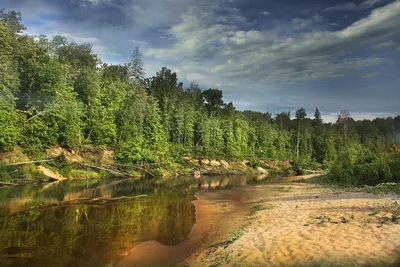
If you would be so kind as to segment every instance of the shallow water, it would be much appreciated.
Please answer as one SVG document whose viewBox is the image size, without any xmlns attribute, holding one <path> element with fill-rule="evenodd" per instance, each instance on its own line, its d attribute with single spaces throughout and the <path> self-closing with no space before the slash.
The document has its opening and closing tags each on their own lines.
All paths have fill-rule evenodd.
<svg viewBox="0 0 400 267">
<path fill-rule="evenodd" d="M 189 234 L 195 222 L 195 209 L 192 201 L 197 190 L 219 190 L 251 184 L 263 183 L 268 180 L 261 176 L 257 177 L 253 176 L 214 176 L 197 179 L 191 177 L 181 177 L 163 180 L 134 180 L 116 181 L 104 180 L 82 181 L 66 181 L 50 186 L 30 186 L 22 188 L 0 188 L 0 266 L 80 266 L 91 267 L 104 266 L 117 262 L 123 257 L 125 252 L 142 242 L 153 240 L 157 241 L 164 245 L 176 245 L 182 242 Z M 60 205 L 49 207 L 49 205 L 70 199 L 103 197 L 112 198 L 124 196 L 137 196 L 142 194 L 147 196 L 122 203 L 103 205 Z"/>
</svg>

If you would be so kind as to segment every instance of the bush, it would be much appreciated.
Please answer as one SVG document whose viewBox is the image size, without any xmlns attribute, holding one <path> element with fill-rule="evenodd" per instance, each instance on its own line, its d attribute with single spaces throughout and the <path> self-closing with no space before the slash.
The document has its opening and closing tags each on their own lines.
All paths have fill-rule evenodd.
<svg viewBox="0 0 400 267">
<path fill-rule="evenodd" d="M 62 154 L 54 158 L 54 161 L 49 162 L 48 165 L 51 167 L 55 168 L 61 175 L 65 177 L 69 177 L 70 175 L 70 167 L 68 163 L 64 154 L 62 152 Z"/>
<path fill-rule="evenodd" d="M 341 184 L 358 185 L 375 185 L 387 182 L 396 182 L 400 181 L 400 166 L 399 168 L 400 161 L 398 156 L 385 153 L 383 153 L 373 156 L 369 154 L 359 158 L 353 162 L 344 157 L 333 166 L 328 173 L 328 179 L 333 182 Z"/>
<path fill-rule="evenodd" d="M 116 159 L 121 162 L 124 163 L 134 163 L 134 164 L 143 162 L 152 163 L 156 162 L 156 158 L 154 154 L 148 149 L 140 147 L 136 143 L 132 142 L 127 142 L 129 143 L 124 143 L 121 147 L 119 151 L 116 155 Z"/>
<path fill-rule="evenodd" d="M 69 172 L 70 176 L 74 178 L 85 178 L 89 179 L 91 178 L 96 179 L 94 178 L 99 178 L 100 176 L 97 172 L 89 170 L 78 170 L 74 169 Z"/>
</svg>

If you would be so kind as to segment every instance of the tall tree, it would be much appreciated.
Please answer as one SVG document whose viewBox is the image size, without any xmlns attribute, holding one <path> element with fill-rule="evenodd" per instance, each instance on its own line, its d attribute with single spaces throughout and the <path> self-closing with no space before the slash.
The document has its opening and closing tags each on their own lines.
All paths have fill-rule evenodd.
<svg viewBox="0 0 400 267">
<path fill-rule="evenodd" d="M 202 92 L 202 96 L 204 100 L 204 107 L 206 108 L 209 113 L 214 115 L 219 114 L 219 113 L 222 108 L 224 104 L 222 91 L 217 89 L 209 89 L 207 90 Z"/>
<path fill-rule="evenodd" d="M 277 114 L 275 118 L 275 122 L 279 127 L 280 130 L 288 129 L 291 128 L 291 116 L 290 111 L 286 112 L 282 112 Z"/>
<path fill-rule="evenodd" d="M 14 66 L 13 57 L 13 49 L 12 45 L 13 41 L 13 37 L 5 23 L 0 22 L 0 150 L 7 150 L 16 144 L 19 133 L 17 125 L 19 118 L 16 107 L 15 101 L 19 83 L 17 70 Z"/>
<path fill-rule="evenodd" d="M 350 115 L 349 111 L 345 110 L 342 110 L 338 116 L 337 124 L 338 123 L 343 125 L 343 131 L 345 143 L 345 146 L 347 142 L 348 126 L 348 122 Z"/>
<path fill-rule="evenodd" d="M 139 49 L 139 47 L 135 47 L 135 48 L 132 53 L 130 61 L 128 64 L 128 70 L 130 82 L 133 83 L 142 84 L 145 78 L 145 71 L 143 63 L 143 58 L 141 53 Z"/>
<path fill-rule="evenodd" d="M 300 141 L 300 131 L 302 123 L 306 117 L 307 115 L 307 114 L 304 108 L 301 108 L 296 111 L 297 129 L 297 137 L 296 152 L 296 156 L 297 160 L 299 159 L 299 155 Z"/>
<path fill-rule="evenodd" d="M 193 82 L 190 85 L 190 86 L 185 92 L 188 97 L 189 101 L 194 104 L 194 106 L 196 109 L 197 111 L 203 105 L 204 101 L 203 102 L 202 92 L 197 83 Z"/>
<path fill-rule="evenodd" d="M 25 30 L 26 30 L 26 27 L 20 22 L 22 21 L 21 14 L 20 12 L 12 11 L 10 11 L 6 12 L 4 8 L 0 8 L 0 21 L 6 24 L 7 25 L 7 29 L 11 34 L 15 34 L 20 33 Z"/>
<path fill-rule="evenodd" d="M 314 119 L 313 122 L 314 126 L 321 126 L 319 125 L 323 124 L 323 120 L 322 120 L 320 111 L 319 111 L 318 107 L 316 107 L 314 115 Z"/>
</svg>

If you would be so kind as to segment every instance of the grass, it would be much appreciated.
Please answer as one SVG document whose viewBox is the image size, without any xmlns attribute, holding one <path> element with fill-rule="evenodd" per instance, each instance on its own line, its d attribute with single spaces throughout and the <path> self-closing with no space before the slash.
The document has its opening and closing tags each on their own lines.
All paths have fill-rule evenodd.
<svg viewBox="0 0 400 267">
<path fill-rule="evenodd" d="M 293 189 L 293 187 L 277 187 L 276 190 L 280 192 L 291 192 Z"/>
<path fill-rule="evenodd" d="M 82 170 L 72 169 L 69 174 L 70 174 L 71 177 L 76 178 L 80 178 L 95 179 L 100 177 L 99 173 L 96 172 L 91 170 Z"/>
<path fill-rule="evenodd" d="M 340 183 L 336 183 L 330 180 L 325 176 L 321 175 L 323 176 L 318 176 L 308 179 L 297 180 L 292 182 L 300 183 L 298 182 L 305 183 L 318 184 L 328 186 L 336 190 L 347 192 L 362 192 L 371 193 L 377 195 L 382 195 L 392 193 L 400 195 L 400 183 L 389 182 L 387 183 L 383 183 L 373 186 L 366 185 L 362 186 L 358 186 L 347 184 Z"/>
<path fill-rule="evenodd" d="M 398 201 L 394 201 L 387 207 L 387 211 L 391 213 L 392 215 L 392 222 L 396 222 L 400 217 L 400 203 Z"/>
<path fill-rule="evenodd" d="M 232 243 L 236 241 L 245 234 L 243 233 L 245 232 L 239 231 L 236 231 L 229 233 L 228 238 L 227 236 L 228 241 L 232 242 Z"/>
<path fill-rule="evenodd" d="M 322 222 L 330 222 L 331 220 L 331 218 L 327 216 L 322 215 L 322 216 L 317 217 L 314 219 L 320 220 Z"/>
<path fill-rule="evenodd" d="M 249 210 L 248 214 L 249 216 L 253 216 L 258 212 L 262 210 L 269 210 L 273 208 L 273 205 L 269 205 L 267 206 L 259 204 L 252 206 Z"/>
<path fill-rule="evenodd" d="M 380 212 L 380 210 L 375 210 L 370 214 L 368 215 L 371 216 L 378 215 Z"/>
<path fill-rule="evenodd" d="M 45 178 L 41 171 L 38 169 L 36 165 L 32 164 L 27 164 L 29 165 L 19 166 L 10 166 L 0 165 L 0 181 L 6 182 L 10 182 L 13 179 L 17 179 L 36 180 L 40 181 Z"/>
</svg>

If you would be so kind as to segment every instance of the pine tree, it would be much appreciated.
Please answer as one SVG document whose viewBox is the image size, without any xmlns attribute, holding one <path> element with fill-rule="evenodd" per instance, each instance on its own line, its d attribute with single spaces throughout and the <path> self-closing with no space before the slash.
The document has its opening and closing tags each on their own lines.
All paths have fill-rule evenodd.
<svg viewBox="0 0 400 267">
<path fill-rule="evenodd" d="M 318 126 L 322 124 L 323 122 L 322 117 L 321 119 L 321 114 L 317 106 L 314 114 L 314 121 L 313 119 L 314 126 Z"/>
<path fill-rule="evenodd" d="M 145 70 L 143 64 L 143 60 L 142 55 L 139 50 L 139 47 L 136 47 L 132 53 L 130 62 L 128 64 L 129 79 L 131 83 L 134 83 L 141 84 L 144 82 L 145 78 Z"/>
</svg>

